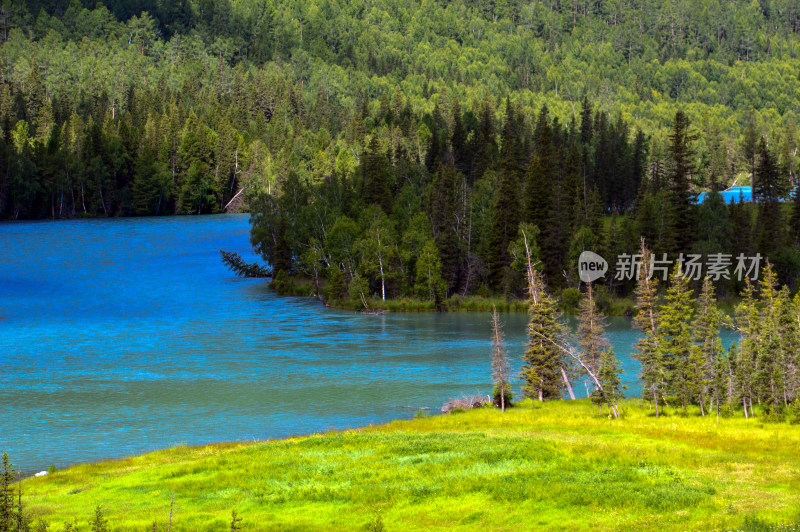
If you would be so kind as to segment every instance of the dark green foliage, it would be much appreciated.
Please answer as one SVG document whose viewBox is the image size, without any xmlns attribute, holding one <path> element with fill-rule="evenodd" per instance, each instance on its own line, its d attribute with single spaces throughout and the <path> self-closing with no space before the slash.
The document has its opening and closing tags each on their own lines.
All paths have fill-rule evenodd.
<svg viewBox="0 0 800 532">
<path fill-rule="evenodd" d="M 759 201 L 758 218 L 758 248 L 761 253 L 771 257 L 775 257 L 776 251 L 781 247 L 784 230 L 779 202 L 779 199 L 786 197 L 789 191 L 788 185 L 779 173 L 775 159 L 768 147 L 764 138 L 762 136 L 758 149 L 758 163 L 755 174 L 753 192 L 755 198 Z"/>
<path fill-rule="evenodd" d="M 539 272 L 529 270 L 529 309 L 528 342 L 523 357 L 523 364 L 520 375 L 523 382 L 522 390 L 525 395 L 540 401 L 560 399 L 564 385 L 561 371 L 563 354 L 560 346 L 564 336 L 563 325 L 559 322 L 556 301 L 547 292 Z"/>
<path fill-rule="evenodd" d="M 624 398 L 624 390 L 627 387 L 621 384 L 621 378 L 622 370 L 618 358 L 610 347 L 602 352 L 599 366 L 598 379 L 602 386 L 602 390 L 595 390 L 592 396 L 593 402 L 601 407 L 604 403 L 609 410 L 609 415 L 620 416 L 618 405 L 618 401 Z"/>
<path fill-rule="evenodd" d="M 659 318 L 657 330 L 659 348 L 669 393 L 675 396 L 684 413 L 692 399 L 692 370 L 690 362 L 692 351 L 692 340 L 691 327 L 694 311 L 694 302 L 688 283 L 680 268 L 676 268 L 670 280 L 670 285 L 666 292 L 664 304 L 659 308 Z"/>
<path fill-rule="evenodd" d="M 9 532 L 15 529 L 17 518 L 16 506 L 18 501 L 15 495 L 16 490 L 13 484 L 16 479 L 14 470 L 7 453 L 5 451 L 2 456 L 2 461 L 0 473 L 0 532 Z"/>
<path fill-rule="evenodd" d="M 659 404 L 665 392 L 666 368 L 664 363 L 658 335 L 659 317 L 657 305 L 658 289 L 658 279 L 650 276 L 651 270 L 650 263 L 651 253 L 642 238 L 640 252 L 642 264 L 635 291 L 637 312 L 634 318 L 634 326 L 642 331 L 643 335 L 636 344 L 633 356 L 640 361 L 643 398 L 649 401 L 654 408 L 656 417 L 660 414 Z"/>
<path fill-rule="evenodd" d="M 268 277 L 272 275 L 271 271 L 263 266 L 255 263 L 248 263 L 244 261 L 238 253 L 219 250 L 224 264 L 239 277 L 262 278 Z"/>
<path fill-rule="evenodd" d="M 692 191 L 692 179 L 696 171 L 693 160 L 695 154 L 693 143 L 697 138 L 697 134 L 690 130 L 690 121 L 683 111 L 676 112 L 673 128 L 669 140 L 670 169 L 668 175 L 668 199 L 667 226 L 665 238 L 665 250 L 674 253 L 690 249 L 695 234 L 694 205 L 697 196 Z"/>
<path fill-rule="evenodd" d="M 690 356 L 689 371 L 691 393 L 701 408 L 701 412 L 704 416 L 714 405 L 718 408 L 723 396 L 722 389 L 724 385 L 724 365 L 720 360 L 724 353 L 719 334 L 719 330 L 722 320 L 721 314 L 717 307 L 714 287 L 710 278 L 706 276 L 703 282 L 702 289 L 697 300 L 696 316 L 692 326 L 692 333 L 694 345 Z"/>
</svg>

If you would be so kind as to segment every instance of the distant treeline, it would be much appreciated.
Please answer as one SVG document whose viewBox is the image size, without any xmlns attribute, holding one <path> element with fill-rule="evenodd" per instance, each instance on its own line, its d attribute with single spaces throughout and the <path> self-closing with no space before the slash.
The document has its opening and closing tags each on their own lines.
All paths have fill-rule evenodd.
<svg viewBox="0 0 800 532">
<path fill-rule="evenodd" d="M 558 290 L 575 285 L 573 260 L 582 249 L 593 249 L 611 257 L 636 250 L 641 235 L 656 252 L 761 253 L 770 257 L 782 281 L 794 287 L 800 261 L 794 246 L 800 221 L 770 199 L 794 185 L 798 160 L 795 111 L 800 103 L 798 9 L 794 2 L 620 3 L 534 3 L 300 2 L 291 4 L 263 1 L 112 2 L 90 6 L 74 2 L 4 2 L 0 11 L 0 219 L 253 211 L 254 242 L 278 272 L 306 274 L 337 297 L 413 295 L 433 300 L 453 294 L 492 293 L 521 294 L 524 284 L 511 247 L 524 223 L 539 230 L 535 237 L 549 286 Z M 754 173 L 760 206 L 724 207 L 715 197 L 695 207 L 695 192 L 749 181 Z M 610 282 L 611 293 L 627 294 L 633 284 Z M 720 294 L 739 292 L 742 284 L 721 285 Z"/>
<path fill-rule="evenodd" d="M 167 1 L 3 1 L 0 11 L 0 218 L 43 218 L 218 212 L 245 208 L 255 192 L 280 191 L 291 169 L 308 187 L 330 178 L 355 179 L 372 141 L 400 175 L 400 159 L 435 170 L 432 160 L 461 151 L 457 167 L 472 182 L 498 167 L 491 154 L 468 151 L 480 142 L 501 153 L 504 124 L 526 123 L 525 143 L 545 103 L 557 135 L 581 122 L 582 150 L 569 164 L 580 166 L 582 180 L 597 188 L 603 208 L 628 209 L 643 174 L 652 180 L 664 166 L 668 131 L 676 111 L 682 108 L 703 133 L 694 153 L 696 186 L 707 184 L 711 166 L 721 184 L 748 170 L 748 151 L 742 147 L 748 131 L 764 136 L 782 166 L 793 172 L 797 161 L 795 111 L 800 103 L 797 2 L 616 2 L 422 2 L 380 0 L 376 2 Z M 583 97 L 591 99 L 592 126 L 580 117 Z M 505 99 L 515 102 L 517 117 L 506 116 Z M 571 143 L 556 139 L 567 151 L 558 154 L 561 168 Z M 522 146 L 527 155 L 536 145 Z M 523 157 L 517 169 L 528 167 Z"/>
</svg>

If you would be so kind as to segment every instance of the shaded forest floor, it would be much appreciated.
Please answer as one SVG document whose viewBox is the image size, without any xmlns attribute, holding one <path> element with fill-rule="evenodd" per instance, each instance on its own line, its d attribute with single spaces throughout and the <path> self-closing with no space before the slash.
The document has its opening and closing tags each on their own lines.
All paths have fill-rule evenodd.
<svg viewBox="0 0 800 532">
<path fill-rule="evenodd" d="M 771 530 L 767 524 L 785 524 L 784 530 L 796 530 L 800 512 L 800 425 L 765 423 L 762 419 L 724 418 L 681 416 L 673 412 L 656 419 L 639 399 L 623 402 L 624 419 L 614 420 L 599 416 L 587 400 L 532 405 L 529 401 L 507 411 L 485 408 L 356 429 L 269 442 L 227 443 L 197 447 L 179 447 L 115 461 L 81 465 L 22 482 L 28 511 L 49 521 L 52 530 L 74 520 L 84 531 L 96 505 L 102 506 L 113 530 L 153 530 L 153 520 L 165 531 L 174 492 L 172 530 L 228 530 L 232 512 L 235 508 L 245 530 L 378 530 L 382 524 L 386 530 L 647 530 Z"/>
</svg>

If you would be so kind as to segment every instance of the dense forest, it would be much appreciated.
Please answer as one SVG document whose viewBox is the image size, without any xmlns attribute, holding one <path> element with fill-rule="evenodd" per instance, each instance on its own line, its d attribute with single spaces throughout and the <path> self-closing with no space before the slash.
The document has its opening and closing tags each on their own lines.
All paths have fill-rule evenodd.
<svg viewBox="0 0 800 532">
<path fill-rule="evenodd" d="M 761 253 L 770 257 L 782 281 L 794 286 L 800 263 L 793 244 L 800 233 L 800 217 L 778 200 L 791 192 L 798 162 L 796 113 L 800 97 L 799 2 L 792 1 L 675 3 L 669 2 L 356 2 L 183 1 L 83 3 L 77 1 L 4 2 L 0 11 L 0 219 L 252 211 L 254 244 L 276 271 L 309 276 L 333 298 L 414 296 L 431 300 L 472 293 L 522 294 L 524 281 L 519 262 L 520 234 L 531 235 L 549 284 L 556 290 L 575 285 L 575 273 L 566 266 L 585 248 L 612 256 L 637 250 L 640 235 L 658 252 Z M 714 196 L 697 207 L 696 193 L 754 181 L 759 204 L 727 207 Z M 609 289 L 628 294 L 633 282 L 610 283 Z M 719 293 L 738 292 L 742 283 L 730 282 Z"/>
</svg>

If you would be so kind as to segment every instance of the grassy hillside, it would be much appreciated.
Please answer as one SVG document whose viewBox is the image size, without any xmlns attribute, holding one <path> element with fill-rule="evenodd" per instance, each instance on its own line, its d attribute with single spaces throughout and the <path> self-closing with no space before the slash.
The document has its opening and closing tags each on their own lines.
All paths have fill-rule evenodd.
<svg viewBox="0 0 800 532">
<path fill-rule="evenodd" d="M 235 508 L 246 530 L 373 529 L 377 519 L 389 530 L 421 530 L 440 528 L 460 530 L 574 530 L 621 529 L 701 530 L 761 529 L 758 524 L 797 522 L 800 505 L 800 426 L 769 424 L 756 420 L 706 418 L 672 415 L 656 419 L 637 400 L 624 403 L 625 418 L 616 421 L 594 415 L 587 401 L 527 405 L 502 413 L 494 409 L 482 409 L 355 430 L 276 441 L 176 448 L 122 460 L 74 467 L 45 477 L 23 481 L 29 511 L 46 519 L 56 531 L 66 521 L 74 521 L 85 530 L 96 505 L 102 506 L 114 530 L 150 530 L 154 519 L 165 531 L 172 491 L 175 495 L 173 530 L 220 530 L 229 528 L 231 510 Z"/>
</svg>

